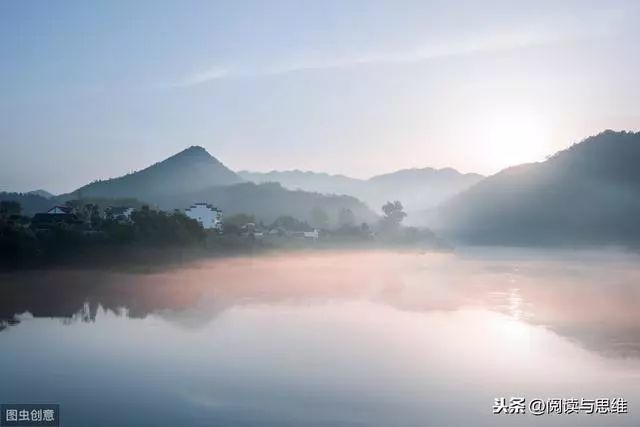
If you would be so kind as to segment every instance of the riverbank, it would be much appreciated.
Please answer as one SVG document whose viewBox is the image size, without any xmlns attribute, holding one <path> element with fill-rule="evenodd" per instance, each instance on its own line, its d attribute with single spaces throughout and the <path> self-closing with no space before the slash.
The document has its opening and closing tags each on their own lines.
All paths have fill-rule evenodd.
<svg viewBox="0 0 640 427">
<path fill-rule="evenodd" d="M 316 252 L 342 250 L 348 251 L 359 250 L 378 250 L 382 249 L 420 251 L 451 251 L 451 246 L 439 241 L 396 242 L 392 241 L 331 238 L 317 239 L 295 239 L 277 236 L 270 236 L 260 239 L 256 239 L 249 236 L 225 235 L 209 235 L 203 244 L 184 246 L 158 245 L 144 245 L 100 244 L 82 245 L 62 251 L 48 253 L 44 256 L 21 260 L 19 264 L 10 265 L 4 264 L 0 271 L 19 271 L 65 269 L 95 269 L 111 271 L 144 272 L 161 271 L 208 259 L 254 256 L 272 253 L 292 253 L 306 251 Z"/>
</svg>

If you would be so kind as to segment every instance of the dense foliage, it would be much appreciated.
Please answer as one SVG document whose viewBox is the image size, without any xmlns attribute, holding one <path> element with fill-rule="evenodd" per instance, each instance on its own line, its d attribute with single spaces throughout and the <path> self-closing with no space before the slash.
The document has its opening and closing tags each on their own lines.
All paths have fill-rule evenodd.
<svg viewBox="0 0 640 427">
<path fill-rule="evenodd" d="M 96 205 L 87 204 L 79 211 L 77 222 L 62 222 L 50 224 L 44 229 L 29 225 L 29 219 L 19 215 L 20 210 L 19 203 L 3 201 L 0 205 L 0 265 L 7 267 L 19 267 L 45 264 L 83 255 L 91 256 L 116 254 L 121 251 L 151 247 L 156 249 L 161 248 L 203 246 L 206 236 L 205 231 L 199 223 L 179 212 L 168 213 L 144 207 L 132 214 L 131 221 L 123 221 L 107 220 L 98 215 Z"/>
<path fill-rule="evenodd" d="M 104 203 L 94 203 L 96 199 L 70 200 L 55 214 L 38 213 L 32 217 L 22 215 L 21 205 L 14 201 L 0 201 L 0 267 L 28 267 L 66 264 L 89 265 L 97 263 L 108 266 L 124 261 L 134 265 L 139 258 L 144 263 L 161 264 L 172 261 L 171 254 L 179 253 L 178 262 L 186 252 L 188 257 L 232 253 L 249 253 L 270 248 L 304 248 L 320 239 L 324 247 L 378 243 L 384 245 L 429 244 L 438 242 L 431 231 L 402 226 L 401 222 L 406 215 L 400 202 L 389 202 L 382 207 L 385 217 L 370 226 L 367 222 L 358 223 L 350 208 L 338 209 L 335 227 L 328 226 L 327 214 L 317 207 L 312 209 L 314 220 L 325 227 L 314 226 L 291 215 L 280 215 L 267 225 L 250 215 L 242 214 L 229 215 L 223 219 L 223 232 L 216 230 L 205 231 L 199 222 L 188 217 L 180 211 L 167 212 L 144 206 L 131 212 L 130 216 L 114 214 L 114 208 L 103 209 Z"/>
</svg>

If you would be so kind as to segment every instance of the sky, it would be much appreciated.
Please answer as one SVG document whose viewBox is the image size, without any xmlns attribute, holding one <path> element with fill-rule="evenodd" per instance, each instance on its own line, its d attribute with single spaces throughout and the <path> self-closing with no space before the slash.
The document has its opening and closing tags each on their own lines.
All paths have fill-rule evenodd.
<svg viewBox="0 0 640 427">
<path fill-rule="evenodd" d="M 513 164 L 545 160 L 546 156 L 605 129 L 640 130 L 640 1 L 606 1 L 330 1 L 58 1 L 0 0 L 0 191 L 25 191 L 42 188 L 55 193 L 67 192 L 96 179 L 113 177 L 146 167 L 192 145 L 200 145 L 233 170 L 264 171 L 298 169 L 344 174 L 363 178 L 408 167 L 453 167 L 463 172 L 494 173 Z"/>
</svg>

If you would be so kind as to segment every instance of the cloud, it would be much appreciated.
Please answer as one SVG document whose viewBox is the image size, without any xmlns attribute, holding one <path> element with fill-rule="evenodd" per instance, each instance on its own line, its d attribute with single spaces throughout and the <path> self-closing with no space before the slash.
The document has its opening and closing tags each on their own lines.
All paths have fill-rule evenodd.
<svg viewBox="0 0 640 427">
<path fill-rule="evenodd" d="M 229 70 L 223 67 L 218 66 L 214 66 L 204 70 L 192 73 L 186 76 L 176 83 L 174 86 L 183 87 L 188 87 L 197 85 L 219 79 L 223 78 L 229 75 Z"/>
<path fill-rule="evenodd" d="M 590 36 L 595 37 L 608 33 L 615 19 L 604 19 L 601 13 L 599 16 L 601 27 L 593 28 L 593 26 L 577 25 L 567 22 L 566 25 L 542 26 L 535 28 L 522 28 L 485 35 L 470 35 L 464 38 L 434 41 L 408 47 L 391 50 L 363 52 L 345 55 L 305 53 L 299 57 L 252 66 L 234 67 L 233 72 L 221 66 L 214 66 L 204 71 L 193 73 L 183 78 L 177 86 L 185 87 L 197 85 L 221 79 L 235 77 L 267 76 L 315 70 L 327 70 L 387 64 L 416 63 L 441 58 L 486 53 L 490 53 L 579 39 Z"/>
<path fill-rule="evenodd" d="M 181 79 L 173 86 L 184 87 L 190 87 L 226 78 L 237 77 L 262 76 L 278 75 L 297 72 L 317 70 L 328 70 L 370 65 L 409 63 L 421 62 L 438 58 L 512 49 L 522 47 L 554 41 L 559 38 L 551 34 L 542 35 L 534 33 L 526 33 L 522 32 L 509 36 L 498 36 L 446 42 L 425 44 L 420 46 L 389 51 L 372 52 L 340 56 L 307 54 L 301 57 L 259 66 L 249 67 L 236 67 L 232 73 L 228 68 L 215 65 L 203 71 L 192 73 Z"/>
<path fill-rule="evenodd" d="M 318 57 L 308 56 L 303 59 L 272 65 L 259 74 L 274 75 L 301 71 L 345 68 L 357 66 L 402 63 L 415 63 L 445 57 L 450 57 L 480 53 L 487 53 L 519 48 L 556 41 L 561 38 L 552 34 L 538 34 L 534 32 L 521 32 L 507 36 L 503 35 L 480 38 L 471 38 L 464 40 L 435 43 L 427 43 L 419 46 L 391 51 L 375 52 L 343 57 Z"/>
</svg>

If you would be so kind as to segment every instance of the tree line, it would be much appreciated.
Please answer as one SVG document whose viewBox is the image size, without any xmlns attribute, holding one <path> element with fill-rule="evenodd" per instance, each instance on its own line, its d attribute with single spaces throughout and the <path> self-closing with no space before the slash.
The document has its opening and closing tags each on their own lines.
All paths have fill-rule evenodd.
<svg viewBox="0 0 640 427">
<path fill-rule="evenodd" d="M 102 255 L 148 249 L 166 251 L 176 248 L 199 248 L 227 252 L 255 248 L 235 236 L 254 236 L 256 232 L 275 231 L 276 236 L 291 233 L 320 230 L 320 236 L 336 243 L 343 241 L 374 241 L 403 244 L 436 238 L 431 231 L 402 226 L 402 221 L 407 216 L 400 201 L 389 202 L 382 206 L 382 217 L 375 224 L 357 223 L 351 209 L 345 208 L 338 211 L 335 225 L 330 227 L 329 215 L 320 208 L 312 208 L 309 223 L 287 215 L 280 216 L 267 226 L 252 215 L 238 214 L 225 217 L 223 221 L 224 236 L 219 236 L 217 231 L 207 232 L 199 222 L 186 216 L 182 211 L 167 212 L 146 206 L 134 210 L 126 220 L 105 213 L 104 207 L 96 203 L 86 203 L 81 200 L 68 201 L 66 205 L 72 210 L 72 220 L 47 223 L 45 228 L 38 226 L 37 215 L 33 218 L 23 215 L 18 201 L 0 201 L 0 267 L 24 267 L 53 264 L 80 254 L 97 254 Z"/>
<path fill-rule="evenodd" d="M 31 218 L 21 215 L 21 205 L 14 201 L 0 201 L 0 265 L 7 267 L 20 267 L 44 264 L 61 260 L 68 256 L 80 253 L 96 253 L 101 251 L 135 247 L 147 247 L 160 248 L 204 245 L 206 234 L 199 222 L 177 211 L 167 212 L 156 210 L 146 206 L 132 213 L 130 221 L 122 221 L 100 215 L 97 205 L 72 202 L 68 205 L 74 207 L 74 221 L 61 221 L 49 224 L 44 228 L 34 227 Z"/>
</svg>

